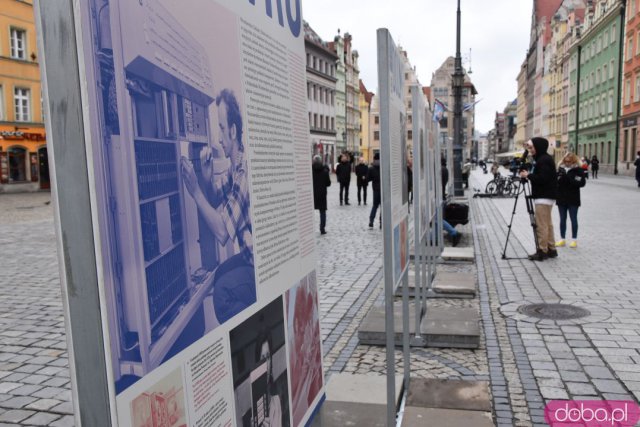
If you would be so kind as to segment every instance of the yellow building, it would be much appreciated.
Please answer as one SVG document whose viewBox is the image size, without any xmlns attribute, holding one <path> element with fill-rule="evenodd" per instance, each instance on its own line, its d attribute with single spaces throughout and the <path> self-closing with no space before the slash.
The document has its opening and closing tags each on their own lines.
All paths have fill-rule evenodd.
<svg viewBox="0 0 640 427">
<path fill-rule="evenodd" d="M 371 104 L 374 94 L 367 90 L 361 79 L 360 81 L 359 106 L 361 115 L 360 126 L 360 146 L 359 151 L 361 152 L 361 156 L 368 165 L 373 161 L 373 153 L 371 143 L 370 121 L 371 119 Z"/>
<path fill-rule="evenodd" d="M 33 5 L 31 0 L 0 0 L 0 192 L 32 191 L 49 188 L 49 180 L 46 139 L 42 109 L 42 97 Z"/>
</svg>

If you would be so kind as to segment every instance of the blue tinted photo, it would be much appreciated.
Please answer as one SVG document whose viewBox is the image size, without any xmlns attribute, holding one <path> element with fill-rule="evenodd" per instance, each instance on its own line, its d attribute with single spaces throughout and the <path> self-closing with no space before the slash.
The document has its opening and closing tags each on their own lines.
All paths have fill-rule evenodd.
<svg viewBox="0 0 640 427">
<path fill-rule="evenodd" d="M 112 365 L 118 393 L 257 301 L 245 131 L 237 21 L 235 15 L 211 1 L 206 12 L 185 8 L 178 14 L 173 3 L 161 1 L 88 0 L 82 7 L 84 37 L 93 41 L 85 45 L 91 116 L 96 121 L 93 145 L 102 256 Z M 211 37 L 191 34 L 195 28 L 206 28 Z M 205 14 L 207 25 L 195 25 Z"/>
</svg>

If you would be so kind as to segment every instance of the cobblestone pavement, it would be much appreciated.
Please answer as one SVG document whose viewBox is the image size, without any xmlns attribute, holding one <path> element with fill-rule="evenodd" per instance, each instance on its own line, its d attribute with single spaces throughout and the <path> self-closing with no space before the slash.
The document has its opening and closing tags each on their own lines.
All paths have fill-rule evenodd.
<svg viewBox="0 0 640 427">
<path fill-rule="evenodd" d="M 583 207 L 580 212 L 580 248 L 561 250 L 559 259 L 538 263 L 522 260 L 501 260 L 501 256 L 514 199 L 472 199 L 472 224 L 457 228 L 465 234 L 461 245 L 474 245 L 477 264 L 439 265 L 439 271 L 467 271 L 478 275 L 480 297 L 473 300 L 429 300 L 430 305 L 477 307 L 483 323 L 483 337 L 479 350 L 415 349 L 411 351 L 412 376 L 427 378 L 490 380 L 497 424 L 522 426 L 543 425 L 544 401 L 556 398 L 640 398 L 640 314 L 636 304 L 639 281 L 634 255 L 639 253 L 640 224 L 627 219 L 640 209 L 640 194 L 633 180 L 604 176 L 598 181 L 589 181 L 583 193 Z M 4 215 L 0 230 L 1 263 L 0 274 L 0 424 L 73 426 L 70 386 L 51 206 L 45 204 L 51 196 L 47 193 L 0 196 L 0 211 Z M 386 365 L 385 348 L 358 345 L 358 326 L 371 307 L 382 302 L 382 242 L 379 228 L 368 229 L 369 206 L 358 206 L 354 178 L 350 190 L 350 206 L 338 206 L 338 184 L 330 186 L 327 235 L 318 237 L 318 271 L 325 370 L 328 376 L 338 372 L 385 374 Z M 540 321 L 520 315 L 516 309 L 525 302 L 567 302 L 590 310 L 589 316 L 571 321 Z M 515 219 L 509 255 L 523 256 L 533 248 L 532 232 L 522 205 Z M 482 188 L 490 177 L 475 170 L 470 186 Z M 396 352 L 396 368 L 401 372 L 402 360 L 400 351 Z"/>
<path fill-rule="evenodd" d="M 638 400 L 640 396 L 640 314 L 637 302 L 640 291 L 636 265 L 640 242 L 634 238 L 640 231 L 640 224 L 631 219 L 640 207 L 640 193 L 634 180 L 607 176 L 597 180 L 589 180 L 582 193 L 582 206 L 579 212 L 579 245 L 577 249 L 561 248 L 559 258 L 539 263 L 516 259 L 502 260 L 502 253 L 515 199 L 473 199 L 475 245 L 481 292 L 481 302 L 494 404 L 498 425 L 544 425 L 544 403 L 553 399 L 599 399 Z M 517 309 L 526 303 L 569 303 L 590 311 L 586 317 L 572 320 L 541 320 L 520 314 Z M 533 232 L 521 197 L 514 220 L 513 233 L 508 246 L 507 257 L 522 257 L 534 250 Z M 476 171 L 471 184 L 482 188 L 489 178 Z M 554 210 L 554 225 L 559 239 L 557 210 Z"/>
</svg>

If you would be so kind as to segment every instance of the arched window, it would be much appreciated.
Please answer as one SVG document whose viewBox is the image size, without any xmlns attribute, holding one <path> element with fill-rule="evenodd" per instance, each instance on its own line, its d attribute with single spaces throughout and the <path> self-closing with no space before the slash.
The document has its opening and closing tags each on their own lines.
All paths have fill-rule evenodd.
<svg viewBox="0 0 640 427">
<path fill-rule="evenodd" d="M 27 181 L 27 170 L 26 166 L 27 158 L 27 153 L 25 149 L 20 147 L 10 147 L 8 150 L 9 178 L 9 182 L 23 182 Z"/>
</svg>

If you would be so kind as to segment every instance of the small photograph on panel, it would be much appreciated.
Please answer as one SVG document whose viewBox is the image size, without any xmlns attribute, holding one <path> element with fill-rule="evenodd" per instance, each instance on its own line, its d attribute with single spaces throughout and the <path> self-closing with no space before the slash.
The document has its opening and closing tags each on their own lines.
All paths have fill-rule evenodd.
<svg viewBox="0 0 640 427">
<path fill-rule="evenodd" d="M 323 378 L 317 285 L 316 280 L 316 273 L 314 270 L 286 293 L 287 321 L 292 403 L 293 425 L 298 427 L 321 391 L 323 384 Z"/>
<path fill-rule="evenodd" d="M 183 386 L 181 369 L 177 369 L 131 401 L 131 422 L 133 427 L 187 427 L 185 408 L 184 386 Z"/>
<path fill-rule="evenodd" d="M 202 2 L 196 7 L 168 0 L 87 0 L 91 13 L 83 14 L 90 22 L 82 26 L 94 43 L 86 43 L 87 62 L 96 68 L 87 72 L 92 100 L 92 114 L 99 122 L 101 142 L 94 142 L 94 163 L 98 184 L 97 196 L 101 218 L 101 244 L 104 264 L 112 363 L 118 394 L 216 328 L 255 303 L 257 299 L 250 203 L 246 127 L 242 92 L 239 27 L 238 17 L 215 1 Z"/>
<path fill-rule="evenodd" d="M 244 427 L 287 427 L 291 426 L 289 402 L 288 378 L 283 299 L 282 295 L 229 332 L 230 341 L 236 416 L 236 425 Z"/>
</svg>

